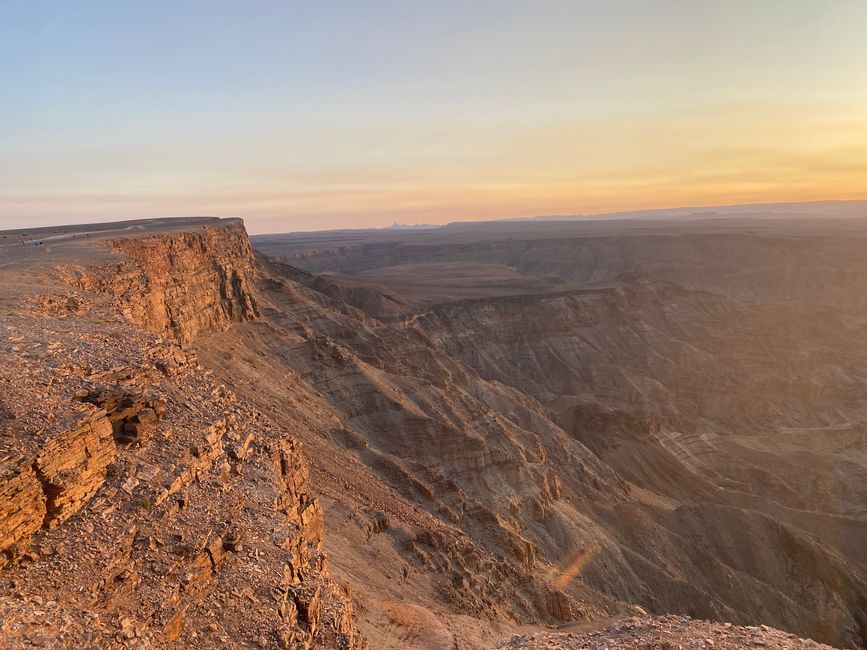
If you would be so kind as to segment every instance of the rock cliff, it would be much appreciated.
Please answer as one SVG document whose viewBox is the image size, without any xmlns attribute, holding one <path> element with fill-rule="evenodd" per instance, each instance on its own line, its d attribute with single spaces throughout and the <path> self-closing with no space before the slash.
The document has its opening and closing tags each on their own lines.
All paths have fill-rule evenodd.
<svg viewBox="0 0 867 650">
<path fill-rule="evenodd" d="M 241 223 L 129 237 L 105 237 L 87 245 L 109 247 L 116 259 L 81 260 L 45 270 L 35 266 L 27 284 L 5 289 L 0 320 L 0 404 L 0 645 L 11 648 L 37 644 L 55 647 L 366 647 L 356 628 L 349 593 L 329 579 L 322 510 L 310 487 L 308 467 L 297 441 L 208 375 L 187 345 L 197 336 L 257 316 L 252 255 Z"/>
<path fill-rule="evenodd" d="M 258 317 L 257 290 L 252 251 L 242 221 L 230 220 L 225 224 L 199 226 L 194 229 L 143 236 L 128 236 L 109 239 L 102 243 L 123 257 L 117 263 L 95 267 L 67 268 L 67 278 L 70 283 L 84 289 L 110 295 L 120 310 L 131 322 L 159 335 L 171 337 L 184 344 L 192 342 L 200 332 L 224 329 L 231 323 L 246 321 Z"/>
</svg>

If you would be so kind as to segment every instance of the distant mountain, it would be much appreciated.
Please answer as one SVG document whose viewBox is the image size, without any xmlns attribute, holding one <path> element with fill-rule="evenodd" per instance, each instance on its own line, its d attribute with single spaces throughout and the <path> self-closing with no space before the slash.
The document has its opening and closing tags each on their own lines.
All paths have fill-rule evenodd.
<svg viewBox="0 0 867 650">
<path fill-rule="evenodd" d="M 433 229 L 440 228 L 440 225 L 430 224 L 400 224 L 396 222 L 384 229 L 389 230 L 418 230 Z"/>
<path fill-rule="evenodd" d="M 763 216 L 771 217 L 787 215 L 814 216 L 834 216 L 838 217 L 867 215 L 867 201 L 855 200 L 842 200 L 838 201 L 821 201 L 741 204 L 725 206 L 700 206 L 653 209 L 581 215 L 542 215 L 529 218 L 538 221 L 567 221 L 591 219 L 658 218 L 680 217 L 695 218 L 704 218 L 723 215 L 748 215 L 752 217 Z"/>
</svg>

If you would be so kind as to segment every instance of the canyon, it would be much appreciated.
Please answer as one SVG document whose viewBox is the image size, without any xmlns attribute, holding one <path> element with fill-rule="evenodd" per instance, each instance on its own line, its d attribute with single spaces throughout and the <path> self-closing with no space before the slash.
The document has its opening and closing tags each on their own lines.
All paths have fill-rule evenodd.
<svg viewBox="0 0 867 650">
<path fill-rule="evenodd" d="M 867 257 L 867 219 L 726 214 L 712 217 L 458 224 L 422 231 L 337 231 L 248 237 L 240 219 L 169 219 L 2 233 L 0 259 L 0 640 L 4 646 L 151 647 L 493 648 L 502 639 L 525 648 L 546 634 L 567 644 L 605 628 L 666 636 L 693 629 L 699 640 L 735 626 L 747 646 L 763 634 L 806 648 L 792 635 L 847 649 L 867 646 Z M 676 624 L 649 615 L 679 615 Z"/>
</svg>

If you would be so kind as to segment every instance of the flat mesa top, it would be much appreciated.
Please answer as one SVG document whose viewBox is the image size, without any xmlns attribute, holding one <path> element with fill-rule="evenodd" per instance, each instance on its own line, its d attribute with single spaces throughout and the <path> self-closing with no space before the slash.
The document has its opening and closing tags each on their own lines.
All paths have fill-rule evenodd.
<svg viewBox="0 0 867 650">
<path fill-rule="evenodd" d="M 210 226 L 221 226 L 242 222 L 236 218 L 192 217 L 188 218 L 161 218 L 88 224 L 67 225 L 0 231 L 0 280 L 11 292 L 13 286 L 18 292 L 36 280 L 37 276 L 56 268 L 60 264 L 81 264 L 109 262 L 115 255 L 109 248 L 95 244 L 112 238 L 145 236 L 160 232 L 198 230 Z M 1 298 L 6 291 L 0 291 Z"/>
<path fill-rule="evenodd" d="M 49 226 L 45 227 L 4 230 L 0 230 L 0 238 L 12 238 L 19 237 L 27 239 L 46 239 L 51 238 L 58 240 L 66 236 L 92 234 L 97 235 L 135 234 L 142 231 L 150 232 L 154 231 L 175 230 L 198 226 L 238 221 L 237 218 L 203 217 L 169 217 L 97 223 Z"/>
</svg>

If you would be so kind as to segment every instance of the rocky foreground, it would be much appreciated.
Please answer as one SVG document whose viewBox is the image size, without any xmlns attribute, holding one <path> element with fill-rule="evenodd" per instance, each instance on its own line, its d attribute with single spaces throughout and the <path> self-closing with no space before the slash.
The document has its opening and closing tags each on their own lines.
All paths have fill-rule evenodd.
<svg viewBox="0 0 867 650">
<path fill-rule="evenodd" d="M 0 326 L 0 647 L 105 648 L 197 647 L 365 648 L 355 627 L 349 593 L 329 579 L 321 506 L 310 490 L 307 465 L 296 439 L 237 398 L 198 363 L 195 352 L 180 345 L 203 329 L 221 328 L 255 315 L 246 235 L 239 223 L 133 239 L 135 258 L 110 257 L 107 265 L 94 262 L 102 248 L 68 248 L 59 265 L 26 257 L 27 247 L 18 246 L 20 275 L 6 271 Z M 118 252 L 131 241 L 107 239 L 99 246 Z"/>
<path fill-rule="evenodd" d="M 0 646 L 214 648 L 483 649 L 517 631 L 541 633 L 514 642 L 588 643 L 590 647 L 685 647 L 710 642 L 786 648 L 765 628 L 706 627 L 679 618 L 627 623 L 595 636 L 576 636 L 643 610 L 746 625 L 765 624 L 841 648 L 867 646 L 867 422 L 867 313 L 832 316 L 826 307 L 743 302 L 634 273 L 590 288 L 519 276 L 513 262 L 415 270 L 429 284 L 424 305 L 358 277 L 319 276 L 254 252 L 240 220 L 197 219 L 110 224 L 38 233 L 43 246 L 18 232 L 0 235 Z"/>
<path fill-rule="evenodd" d="M 636 617 L 625 620 L 604 629 L 584 634 L 562 633 L 539 633 L 513 637 L 498 644 L 496 648 L 531 650 L 555 649 L 560 650 L 599 650 L 603 649 L 668 650 L 684 650 L 694 648 L 715 648 L 725 650 L 748 648 L 773 648 L 782 650 L 821 649 L 830 649 L 830 646 L 803 639 L 791 634 L 765 626 L 737 626 L 707 622 L 680 616 Z"/>
</svg>

